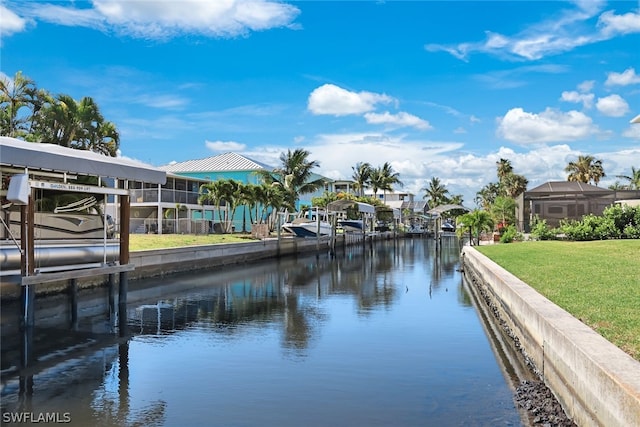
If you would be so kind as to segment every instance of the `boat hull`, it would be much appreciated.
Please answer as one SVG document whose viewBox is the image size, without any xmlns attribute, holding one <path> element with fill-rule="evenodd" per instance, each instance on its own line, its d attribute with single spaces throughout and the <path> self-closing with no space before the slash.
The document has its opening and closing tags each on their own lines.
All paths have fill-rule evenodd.
<svg viewBox="0 0 640 427">
<path fill-rule="evenodd" d="M 34 236 L 36 240 L 47 239 L 98 239 L 103 238 L 106 232 L 107 238 L 111 238 L 114 232 L 112 224 L 108 224 L 105 231 L 103 216 L 95 214 L 61 213 L 37 212 L 34 216 L 35 227 L 34 228 Z M 20 217 L 20 213 L 16 211 L 10 211 L 8 217 L 8 221 L 13 238 L 19 239 L 21 226 Z"/>
<path fill-rule="evenodd" d="M 282 225 L 283 230 L 287 231 L 293 234 L 298 237 L 317 237 L 318 226 L 318 222 L 310 222 L 306 223 L 286 223 Z M 320 235 L 322 236 L 331 234 L 331 227 L 329 223 L 324 223 L 320 222 Z"/>
<path fill-rule="evenodd" d="M 363 221 L 361 220 L 339 220 L 338 223 L 343 229 L 344 230 L 348 232 L 362 232 L 363 228 Z"/>
</svg>

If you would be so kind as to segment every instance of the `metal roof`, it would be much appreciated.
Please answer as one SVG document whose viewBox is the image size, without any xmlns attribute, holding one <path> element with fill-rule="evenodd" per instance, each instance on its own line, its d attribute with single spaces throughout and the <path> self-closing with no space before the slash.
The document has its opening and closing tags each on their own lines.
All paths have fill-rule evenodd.
<svg viewBox="0 0 640 427">
<path fill-rule="evenodd" d="M 375 209 L 373 205 L 361 202 L 354 201 L 350 200 L 337 200 L 327 204 L 327 211 L 343 211 L 350 207 L 357 207 L 360 213 L 375 213 Z"/>
<path fill-rule="evenodd" d="M 236 153 L 229 152 L 220 155 L 199 159 L 191 160 L 160 166 L 159 169 L 169 172 L 179 173 L 192 172 L 246 171 L 253 171 L 261 169 L 273 170 L 275 168 L 248 158 Z"/>
<path fill-rule="evenodd" d="M 585 183 L 569 181 L 551 181 L 545 183 L 526 192 L 526 194 L 534 195 L 567 194 L 613 194 L 614 191 Z"/>
<path fill-rule="evenodd" d="M 166 180 L 166 173 L 152 166 L 130 159 L 119 157 L 111 157 L 90 151 L 69 148 L 49 143 L 34 143 L 0 135 L 0 163 L 16 167 L 85 175 L 143 181 L 151 183 L 164 184 Z"/>
<path fill-rule="evenodd" d="M 431 209 L 427 211 L 428 214 L 437 215 L 439 215 L 445 212 L 456 209 L 461 209 L 466 211 L 470 211 L 470 209 L 465 207 L 461 205 L 453 204 L 447 204 L 445 205 L 441 205 Z"/>
</svg>

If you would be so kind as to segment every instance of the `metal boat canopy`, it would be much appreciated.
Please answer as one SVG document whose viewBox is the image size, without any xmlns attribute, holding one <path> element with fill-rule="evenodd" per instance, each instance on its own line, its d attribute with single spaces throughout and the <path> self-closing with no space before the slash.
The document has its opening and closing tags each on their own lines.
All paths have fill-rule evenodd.
<svg viewBox="0 0 640 427">
<path fill-rule="evenodd" d="M 162 184 L 166 183 L 166 172 L 137 161 L 120 157 L 110 157 L 86 150 L 79 150 L 46 143 L 32 143 L 10 137 L 0 136 L 0 161 L 3 165 L 48 171 L 133 180 L 137 180 L 150 183 Z"/>
<path fill-rule="evenodd" d="M 337 211 L 340 212 L 344 211 L 350 207 L 356 207 L 360 213 L 367 213 L 374 214 L 375 210 L 374 206 L 366 203 L 343 199 L 331 202 L 327 204 L 327 210 L 333 212 Z"/>
</svg>

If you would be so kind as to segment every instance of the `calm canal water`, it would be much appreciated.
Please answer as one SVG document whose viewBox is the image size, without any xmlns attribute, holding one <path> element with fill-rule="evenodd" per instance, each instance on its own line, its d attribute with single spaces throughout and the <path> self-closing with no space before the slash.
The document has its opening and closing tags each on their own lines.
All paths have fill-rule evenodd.
<svg viewBox="0 0 640 427">
<path fill-rule="evenodd" d="M 26 368 L 19 369 L 24 354 L 16 327 L 15 306 L 2 307 L 2 420 L 5 425 L 11 416 L 54 417 L 75 426 L 523 426 L 513 402 L 513 392 L 458 270 L 460 249 L 455 239 L 446 240 L 438 252 L 432 239 L 408 239 L 379 243 L 372 247 L 350 247 L 332 257 L 327 253 L 176 276 L 159 279 L 130 282 L 129 307 L 130 337 L 121 340 L 114 331 L 105 306 L 106 296 L 102 289 L 81 295 L 80 316 L 73 330 L 68 330 L 68 314 L 59 308 L 62 297 L 38 298 L 38 326 L 33 333 L 33 347 Z"/>
</svg>

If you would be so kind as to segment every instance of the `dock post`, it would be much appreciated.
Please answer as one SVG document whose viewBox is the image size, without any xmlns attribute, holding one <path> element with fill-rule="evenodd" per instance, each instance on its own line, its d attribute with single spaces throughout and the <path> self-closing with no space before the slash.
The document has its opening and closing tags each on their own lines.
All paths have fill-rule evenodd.
<svg viewBox="0 0 640 427">
<path fill-rule="evenodd" d="M 120 244 L 119 261 L 121 265 L 128 264 L 130 260 L 129 247 L 129 234 L 130 212 L 130 201 L 128 195 L 121 195 L 119 199 L 120 203 L 120 216 L 121 220 L 120 233 Z M 119 288 L 118 311 L 119 334 L 121 337 L 126 336 L 128 331 L 127 312 L 128 273 L 126 270 L 119 273 Z"/>
<path fill-rule="evenodd" d="M 72 277 L 69 281 L 69 292 L 71 317 L 70 322 L 70 326 L 73 330 L 77 330 L 78 324 L 78 292 L 77 279 Z"/>
<path fill-rule="evenodd" d="M 108 296 L 109 318 L 109 322 L 111 327 L 115 326 L 115 316 L 116 312 L 115 303 L 115 274 L 112 273 L 108 275 Z"/>
<path fill-rule="evenodd" d="M 127 303 L 128 281 L 128 272 L 119 272 L 119 288 L 118 311 L 118 319 L 119 335 L 122 337 L 127 336 L 127 330 L 128 326 L 127 317 Z"/>
<path fill-rule="evenodd" d="M 35 292 L 32 285 L 27 285 L 21 286 L 21 314 L 22 320 L 21 325 L 23 329 L 33 327 L 35 322 Z"/>
</svg>

